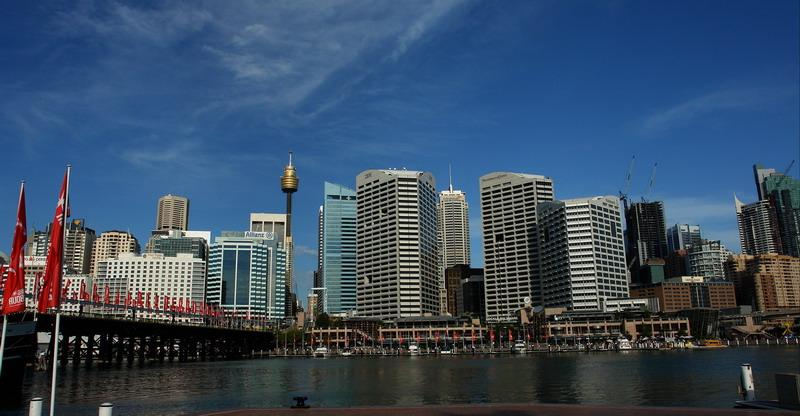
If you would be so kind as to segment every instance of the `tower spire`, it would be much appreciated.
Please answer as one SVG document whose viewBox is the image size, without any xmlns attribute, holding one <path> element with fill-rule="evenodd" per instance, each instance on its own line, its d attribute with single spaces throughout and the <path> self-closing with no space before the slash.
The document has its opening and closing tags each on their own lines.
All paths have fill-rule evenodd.
<svg viewBox="0 0 800 416">
<path fill-rule="evenodd" d="M 451 164 L 448 165 L 449 173 L 449 191 L 451 192 L 453 191 L 452 178 L 452 169 Z"/>
</svg>

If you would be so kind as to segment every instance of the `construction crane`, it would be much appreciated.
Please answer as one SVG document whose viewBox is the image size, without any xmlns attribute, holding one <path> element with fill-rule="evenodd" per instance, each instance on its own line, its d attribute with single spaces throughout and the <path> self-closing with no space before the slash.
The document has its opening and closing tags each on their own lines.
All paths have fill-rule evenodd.
<svg viewBox="0 0 800 416">
<path fill-rule="evenodd" d="M 657 163 L 655 163 L 651 176 L 649 183 L 648 193 L 647 194 L 647 198 L 642 197 L 642 201 L 645 202 L 649 202 L 652 194 L 657 165 Z"/>
<path fill-rule="evenodd" d="M 778 179 L 778 180 L 775 185 L 776 188 L 780 185 L 787 176 L 788 174 L 795 162 L 795 160 L 792 160 L 788 167 L 787 167 L 783 173 L 782 177 Z"/>
<path fill-rule="evenodd" d="M 624 187 L 624 191 L 619 191 L 620 199 L 623 203 L 624 208 L 623 215 L 628 209 L 628 193 L 632 177 L 632 173 L 634 168 L 635 154 L 631 160 L 629 168 L 627 175 L 626 183 Z"/>
</svg>

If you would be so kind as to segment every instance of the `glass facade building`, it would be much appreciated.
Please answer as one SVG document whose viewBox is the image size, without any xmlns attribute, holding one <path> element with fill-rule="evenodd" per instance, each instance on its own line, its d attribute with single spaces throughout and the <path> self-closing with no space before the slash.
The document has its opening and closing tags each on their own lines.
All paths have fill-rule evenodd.
<svg viewBox="0 0 800 416">
<path fill-rule="evenodd" d="M 336 184 L 325 182 L 324 186 L 325 198 L 320 217 L 320 237 L 319 262 L 320 270 L 318 279 L 322 287 L 326 288 L 322 297 L 322 309 L 325 313 L 340 315 L 356 309 L 356 191 L 352 189 Z"/>
<path fill-rule="evenodd" d="M 208 302 L 222 307 L 228 313 L 241 317 L 249 316 L 253 319 L 265 318 L 271 322 L 277 322 L 285 317 L 286 287 L 285 279 L 286 269 L 286 253 L 282 244 L 275 240 L 274 235 L 255 232 L 222 232 L 222 236 L 216 238 L 209 251 L 208 286 Z"/>
</svg>

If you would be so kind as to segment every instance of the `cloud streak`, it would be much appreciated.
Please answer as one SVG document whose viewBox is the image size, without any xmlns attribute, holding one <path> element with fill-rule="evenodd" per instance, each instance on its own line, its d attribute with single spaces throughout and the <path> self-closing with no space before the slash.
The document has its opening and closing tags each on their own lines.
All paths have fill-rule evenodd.
<svg viewBox="0 0 800 416">
<path fill-rule="evenodd" d="M 718 112 L 741 111 L 757 111 L 764 105 L 776 103 L 792 96 L 792 89 L 784 88 L 761 87 L 753 88 L 734 89 L 718 91 L 698 96 L 667 109 L 652 114 L 639 123 L 638 128 L 639 132 L 648 136 L 658 135 L 668 130 L 700 120 L 705 117 Z"/>
</svg>

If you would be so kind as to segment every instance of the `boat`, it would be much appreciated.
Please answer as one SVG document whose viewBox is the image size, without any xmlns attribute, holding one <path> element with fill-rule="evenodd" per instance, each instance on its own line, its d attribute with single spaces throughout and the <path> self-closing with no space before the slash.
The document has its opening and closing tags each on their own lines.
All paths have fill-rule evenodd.
<svg viewBox="0 0 800 416">
<path fill-rule="evenodd" d="M 440 350 L 440 354 L 443 355 L 452 355 L 452 350 L 446 347 Z"/>
<path fill-rule="evenodd" d="M 342 356 L 351 356 L 353 355 L 353 351 L 349 348 L 345 348 L 340 354 Z"/>
<path fill-rule="evenodd" d="M 319 346 L 321 347 L 316 348 L 313 354 L 314 358 L 324 358 L 330 355 L 330 352 L 328 348 L 324 346 Z"/>
<path fill-rule="evenodd" d="M 719 340 L 711 339 L 712 340 L 707 340 L 702 343 L 701 342 L 701 347 L 706 348 L 727 348 L 728 346 L 724 344 Z"/>
<path fill-rule="evenodd" d="M 421 355 L 421 352 L 418 344 L 416 343 L 410 343 L 408 347 L 408 352 L 409 350 L 410 355 L 415 356 Z"/>
<path fill-rule="evenodd" d="M 619 350 L 628 350 L 632 349 L 632 346 L 629 340 L 625 338 L 621 338 L 617 340 L 616 347 Z"/>
<path fill-rule="evenodd" d="M 524 342 L 518 342 L 514 344 L 513 348 L 513 352 L 516 354 L 523 354 L 527 353 L 526 346 Z"/>
</svg>

